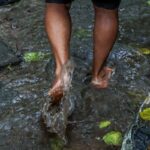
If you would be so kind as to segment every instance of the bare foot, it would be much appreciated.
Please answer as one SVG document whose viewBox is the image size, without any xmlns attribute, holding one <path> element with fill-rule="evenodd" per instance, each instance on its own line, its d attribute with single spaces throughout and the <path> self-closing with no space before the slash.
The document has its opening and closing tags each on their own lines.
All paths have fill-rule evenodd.
<svg viewBox="0 0 150 150">
<path fill-rule="evenodd" d="M 61 99 L 68 90 L 69 92 L 70 86 L 71 88 L 71 83 L 73 74 L 74 66 L 72 61 L 71 63 L 70 59 L 64 66 L 63 64 L 62 70 L 60 76 L 55 79 L 51 89 L 49 90 L 48 94 L 52 99 L 52 104 L 58 104 L 61 100 Z"/>
<path fill-rule="evenodd" d="M 91 80 L 93 81 L 91 82 L 94 87 L 99 88 L 107 88 L 109 84 L 109 81 L 111 77 L 113 69 L 112 69 L 108 67 L 103 67 L 103 68 L 100 72 L 98 77 Z"/>
<path fill-rule="evenodd" d="M 58 78 L 54 80 L 52 87 L 49 91 L 48 94 L 51 98 L 52 99 L 52 103 L 55 104 L 59 103 L 59 102 L 63 96 L 63 87 L 62 82 L 60 77 L 58 80 Z"/>
</svg>

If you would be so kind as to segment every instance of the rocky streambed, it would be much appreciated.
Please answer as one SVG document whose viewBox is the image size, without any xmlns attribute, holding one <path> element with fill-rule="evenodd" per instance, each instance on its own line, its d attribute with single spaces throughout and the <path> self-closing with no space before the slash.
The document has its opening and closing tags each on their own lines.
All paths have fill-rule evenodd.
<svg viewBox="0 0 150 150">
<path fill-rule="evenodd" d="M 107 133 L 111 131 L 119 131 L 124 135 L 133 123 L 138 113 L 140 107 L 150 91 L 150 56 L 145 54 L 140 48 L 150 49 L 149 36 L 149 6 L 146 1 L 142 0 L 127 1 L 123 1 L 120 10 L 120 30 L 118 40 L 114 47 L 112 52 L 109 57 L 108 64 L 113 65 L 115 69 L 115 73 L 113 75 L 108 89 L 97 90 L 90 86 L 92 55 L 92 26 L 93 16 L 91 2 L 84 0 L 81 2 L 77 0 L 72 4 L 71 14 L 74 22 L 71 46 L 71 53 L 76 65 L 72 83 L 72 88 L 70 92 L 71 98 L 75 103 L 75 108 L 72 114 L 68 119 L 67 133 L 68 141 L 68 145 L 64 147 L 61 142 L 46 131 L 41 121 L 41 111 L 47 95 L 48 90 L 53 77 L 54 66 L 52 65 L 54 60 L 50 50 L 43 24 L 44 16 L 44 2 L 35 0 L 22 1 L 17 4 L 0 7 L 0 57 L 0 143 L 0 149 L 5 150 L 28 150 L 33 149 L 46 150 L 51 149 L 55 150 L 59 149 L 70 150 L 82 150 L 86 148 L 88 150 L 110 150 L 121 149 L 121 146 L 110 146 L 104 143 L 102 137 Z M 34 52 L 42 52 L 47 57 L 34 62 L 27 62 L 22 58 L 26 52 Z M 111 124 L 108 128 L 102 129 L 99 128 L 99 121 L 109 120 Z M 135 139 L 138 137 L 141 129 L 136 135 Z M 148 125 L 144 121 L 143 124 Z"/>
</svg>

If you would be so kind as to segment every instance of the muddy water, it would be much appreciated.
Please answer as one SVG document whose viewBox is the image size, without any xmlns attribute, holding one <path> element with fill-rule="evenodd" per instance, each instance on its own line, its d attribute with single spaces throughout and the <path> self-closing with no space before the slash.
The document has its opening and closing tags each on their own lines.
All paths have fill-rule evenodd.
<svg viewBox="0 0 150 150">
<path fill-rule="evenodd" d="M 145 0 L 123 1 L 120 10 L 120 30 L 118 40 L 109 58 L 108 64 L 113 65 L 115 69 L 109 88 L 104 90 L 97 90 L 90 86 L 92 54 L 92 38 L 91 34 L 93 21 L 92 6 L 89 1 L 84 0 L 78 4 L 79 0 L 72 4 L 71 14 L 74 22 L 71 46 L 71 52 L 76 66 L 72 83 L 72 88 L 70 92 L 75 103 L 75 108 L 69 119 L 67 131 L 67 136 L 70 142 L 63 150 L 82 150 L 86 148 L 88 150 L 111 150 L 120 149 L 120 147 L 111 147 L 106 145 L 102 140 L 98 141 L 96 137 L 102 138 L 105 133 L 113 130 L 122 132 L 124 134 L 133 122 L 142 103 L 150 90 L 150 80 L 149 76 L 150 72 L 149 66 L 150 62 L 149 56 L 145 56 L 138 51 L 139 47 L 150 48 L 149 33 L 149 7 Z M 49 58 L 39 62 L 27 63 L 23 62 L 19 65 L 15 66 L 7 67 L 0 72 L 0 150 L 25 150 L 36 149 L 34 150 L 62 149 L 62 145 L 60 141 L 45 131 L 45 129 L 41 121 L 41 110 L 46 98 L 48 89 L 53 77 L 53 59 L 51 54 Z M 17 54 L 22 54 L 27 51 L 41 51 L 45 53 L 51 53 L 44 29 L 43 21 L 44 17 L 44 2 L 35 0 L 23 1 L 11 6 L 0 7 L 0 37 L 15 50 Z M 110 127 L 102 130 L 98 129 L 98 121 L 109 120 L 113 123 Z"/>
</svg>

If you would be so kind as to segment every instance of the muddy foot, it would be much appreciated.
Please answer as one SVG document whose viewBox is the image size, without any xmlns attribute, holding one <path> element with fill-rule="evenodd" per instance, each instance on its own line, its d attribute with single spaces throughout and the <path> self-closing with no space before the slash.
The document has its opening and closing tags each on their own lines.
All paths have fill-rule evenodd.
<svg viewBox="0 0 150 150">
<path fill-rule="evenodd" d="M 108 67 L 104 67 L 101 71 L 98 78 L 92 80 L 91 83 L 94 87 L 99 88 L 101 89 L 106 88 L 109 86 L 109 81 L 111 77 L 113 70 L 113 69 Z"/>
<path fill-rule="evenodd" d="M 52 100 L 52 104 L 58 104 L 63 96 L 63 87 L 61 79 L 55 79 L 54 84 L 53 82 L 52 88 L 49 90 L 48 94 L 51 98 Z"/>
<path fill-rule="evenodd" d="M 52 87 L 49 91 L 48 94 L 51 98 L 52 100 L 52 104 L 58 104 L 61 100 L 65 93 L 67 93 L 67 90 L 68 92 L 71 86 L 71 82 L 73 74 L 74 66 L 72 62 L 70 61 L 69 61 L 62 67 L 62 71 L 60 77 L 55 80 Z"/>
</svg>

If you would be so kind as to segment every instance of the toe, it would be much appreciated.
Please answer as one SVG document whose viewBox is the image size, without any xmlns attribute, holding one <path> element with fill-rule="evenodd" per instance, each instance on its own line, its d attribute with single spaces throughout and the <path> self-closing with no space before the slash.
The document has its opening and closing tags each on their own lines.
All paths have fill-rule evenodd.
<svg viewBox="0 0 150 150">
<path fill-rule="evenodd" d="M 51 100 L 52 104 L 58 104 L 61 100 L 63 96 L 63 91 L 61 90 L 56 90 L 58 91 L 53 91 L 53 94 L 52 92 L 50 96 L 52 101 Z"/>
</svg>

